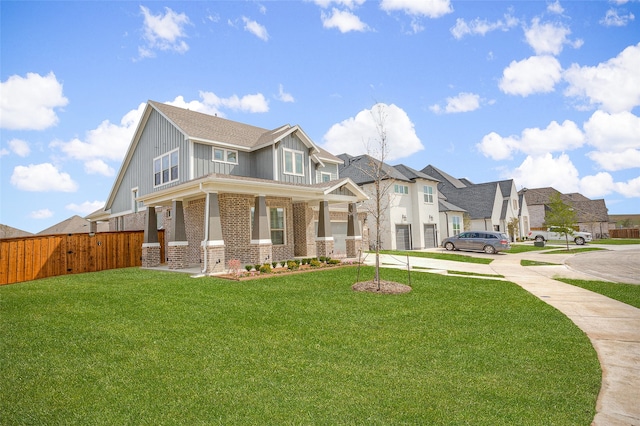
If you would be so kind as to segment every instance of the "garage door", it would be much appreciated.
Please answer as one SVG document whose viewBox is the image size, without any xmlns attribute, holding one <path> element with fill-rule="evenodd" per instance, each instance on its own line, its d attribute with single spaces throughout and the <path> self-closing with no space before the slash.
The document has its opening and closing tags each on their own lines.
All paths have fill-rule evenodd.
<svg viewBox="0 0 640 426">
<path fill-rule="evenodd" d="M 396 225 L 396 250 L 410 250 L 411 248 L 410 229 L 410 225 Z"/>
<path fill-rule="evenodd" d="M 425 248 L 433 248 L 437 247 L 436 241 L 436 237 L 435 224 L 425 224 L 424 227 L 424 232 Z"/>
</svg>

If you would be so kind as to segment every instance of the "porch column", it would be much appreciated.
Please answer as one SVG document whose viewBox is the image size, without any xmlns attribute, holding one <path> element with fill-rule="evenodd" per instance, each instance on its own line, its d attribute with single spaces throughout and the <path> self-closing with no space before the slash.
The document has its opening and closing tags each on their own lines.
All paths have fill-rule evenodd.
<svg viewBox="0 0 640 426">
<path fill-rule="evenodd" d="M 272 244 L 270 232 L 269 219 L 265 196 L 259 196 L 255 197 L 253 228 L 250 243 L 251 259 L 254 264 L 263 264 L 272 261 Z"/>
<path fill-rule="evenodd" d="M 353 258 L 357 257 L 362 245 L 362 236 L 359 223 L 356 203 L 350 203 L 348 207 L 347 238 L 346 236 L 346 251 L 347 257 Z"/>
<path fill-rule="evenodd" d="M 224 271 L 226 262 L 225 255 L 225 244 L 223 238 L 218 196 L 218 193 L 207 193 L 207 199 L 205 209 L 205 235 L 202 244 L 204 263 L 203 274 L 212 274 Z"/>
<path fill-rule="evenodd" d="M 157 218 L 155 210 L 155 207 L 148 207 L 146 211 L 144 234 L 144 238 L 142 246 L 142 267 L 154 267 L 159 266 L 161 262 L 160 255 L 160 246 L 157 229 Z"/>
<path fill-rule="evenodd" d="M 173 219 L 170 225 L 170 239 L 168 243 L 168 265 L 169 269 L 183 269 L 188 266 L 187 253 L 188 243 L 185 228 L 183 202 L 175 200 L 172 203 L 172 207 Z"/>
<path fill-rule="evenodd" d="M 318 257 L 330 257 L 333 255 L 334 247 L 334 240 L 332 234 L 329 211 L 328 205 L 328 201 L 320 201 L 319 206 L 318 231 L 316 239 L 316 252 Z"/>
</svg>

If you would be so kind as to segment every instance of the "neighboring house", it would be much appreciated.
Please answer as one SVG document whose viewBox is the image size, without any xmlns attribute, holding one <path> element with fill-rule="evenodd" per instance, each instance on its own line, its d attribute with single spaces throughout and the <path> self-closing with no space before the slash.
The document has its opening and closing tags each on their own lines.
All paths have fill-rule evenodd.
<svg viewBox="0 0 640 426">
<path fill-rule="evenodd" d="M 37 235 L 67 234 L 82 233 L 90 233 L 90 221 L 77 215 L 75 215 L 67 219 L 41 231 Z M 96 231 L 99 232 L 105 232 L 109 231 L 109 225 L 106 223 L 98 223 Z"/>
<path fill-rule="evenodd" d="M 610 225 L 608 210 L 603 199 L 592 200 L 578 193 L 563 194 L 551 187 L 544 187 L 546 188 L 523 189 L 519 192 L 525 199 L 530 212 L 532 228 L 543 228 L 546 214 L 549 208 L 548 206 L 552 195 L 559 194 L 564 203 L 571 206 L 577 213 L 578 226 L 580 231 L 592 233 L 594 238 L 603 238 L 607 236 Z"/>
<path fill-rule="evenodd" d="M 33 236 L 34 234 L 6 225 L 0 224 L 0 239 L 9 238 L 19 238 L 24 237 Z"/>
<path fill-rule="evenodd" d="M 518 194 L 514 180 L 507 180 L 476 184 L 466 179 L 458 179 L 429 164 L 421 171 L 440 181 L 437 189 L 444 197 L 444 201 L 463 210 L 468 218 L 468 225 L 470 230 L 488 230 L 508 233 L 508 225 L 516 218 L 518 222 L 518 228 L 515 233 L 514 238 L 524 238 L 528 233 L 530 228 L 529 213 L 527 201 Z"/>
<path fill-rule="evenodd" d="M 180 269 L 201 262 L 203 274 L 226 270 L 226 260 L 237 259 L 246 264 L 258 264 L 301 257 L 328 256 L 355 256 L 362 241 L 361 222 L 356 210 L 356 203 L 366 200 L 366 196 L 354 182 L 339 176 L 338 167 L 343 161 L 315 145 L 299 126 L 284 125 L 272 130 L 265 129 L 156 102 L 149 101 L 144 111 L 104 209 L 88 216 L 91 221 L 108 221 L 112 230 L 144 229 L 143 266 L 155 266 L 161 263 L 157 229 L 164 228 L 169 268 Z M 344 233 L 338 242 L 333 235 L 334 222 L 340 223 Z"/>
<path fill-rule="evenodd" d="M 407 250 L 438 247 L 441 237 L 440 223 L 438 205 L 439 197 L 437 187 L 438 181 L 424 173 L 403 165 L 392 166 L 382 163 L 382 170 L 383 176 L 382 185 L 387 191 L 383 204 L 385 211 L 382 217 L 381 230 L 381 249 Z M 370 198 L 360 210 L 368 213 L 367 225 L 369 229 L 369 243 L 374 244 L 375 226 L 375 219 L 371 213 L 375 211 L 375 183 L 373 168 L 377 161 L 369 155 L 351 156 L 347 154 L 337 156 L 343 160 L 343 164 L 339 169 L 340 176 L 349 178 L 360 186 Z"/>
</svg>

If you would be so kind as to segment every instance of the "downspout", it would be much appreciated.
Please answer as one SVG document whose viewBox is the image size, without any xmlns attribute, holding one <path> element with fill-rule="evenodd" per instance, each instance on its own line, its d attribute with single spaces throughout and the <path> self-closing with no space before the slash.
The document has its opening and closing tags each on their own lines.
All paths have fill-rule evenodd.
<svg viewBox="0 0 640 426">
<path fill-rule="evenodd" d="M 210 193 L 206 191 L 205 208 L 205 221 L 204 232 L 205 230 L 204 236 L 205 240 L 203 242 L 203 250 L 204 256 L 203 265 L 203 269 L 201 273 L 205 274 L 207 270 L 208 262 L 207 244 L 209 235 L 209 209 Z M 200 183 L 200 188 L 202 191 L 202 183 Z"/>
</svg>

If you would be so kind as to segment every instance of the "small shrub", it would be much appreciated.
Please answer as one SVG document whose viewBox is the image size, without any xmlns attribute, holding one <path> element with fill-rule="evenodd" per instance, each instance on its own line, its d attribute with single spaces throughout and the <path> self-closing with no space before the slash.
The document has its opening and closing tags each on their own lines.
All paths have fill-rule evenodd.
<svg viewBox="0 0 640 426">
<path fill-rule="evenodd" d="M 326 256 L 321 256 L 317 258 L 319 259 L 318 260 L 322 263 L 326 262 L 327 258 Z"/>
<path fill-rule="evenodd" d="M 299 267 L 301 263 L 300 259 L 294 259 L 294 261 L 298 267 Z"/>
<path fill-rule="evenodd" d="M 262 266 L 261 264 L 258 264 L 254 265 L 254 267 L 255 271 L 259 271 L 261 266 Z"/>
<path fill-rule="evenodd" d="M 302 261 L 302 265 L 307 265 L 309 260 L 307 258 L 303 258 Z"/>
<path fill-rule="evenodd" d="M 271 273 L 271 265 L 267 263 L 263 264 L 265 265 L 260 266 L 259 270 L 261 274 L 262 273 L 266 273 L 264 274 Z"/>
<path fill-rule="evenodd" d="M 314 259 L 310 260 L 310 266 L 315 267 L 319 267 L 321 264 L 321 262 L 317 259 Z"/>
<path fill-rule="evenodd" d="M 341 260 L 337 259 L 329 259 L 328 261 L 327 259 L 327 264 L 336 265 L 336 264 L 340 264 L 341 262 Z"/>
<path fill-rule="evenodd" d="M 288 269 L 293 270 L 297 270 L 299 267 L 298 263 L 292 260 L 288 260 L 290 261 L 287 261 L 287 265 Z"/>
<path fill-rule="evenodd" d="M 272 266 L 274 269 L 277 268 L 277 267 L 279 263 L 275 261 L 273 263 L 272 261 Z"/>
<path fill-rule="evenodd" d="M 241 268 L 241 263 L 239 259 L 232 259 L 228 261 L 228 268 L 230 273 L 234 275 L 239 275 L 239 272 Z"/>
<path fill-rule="evenodd" d="M 247 272 L 250 272 L 252 270 L 253 266 L 251 265 L 245 265 L 245 268 Z"/>
</svg>

